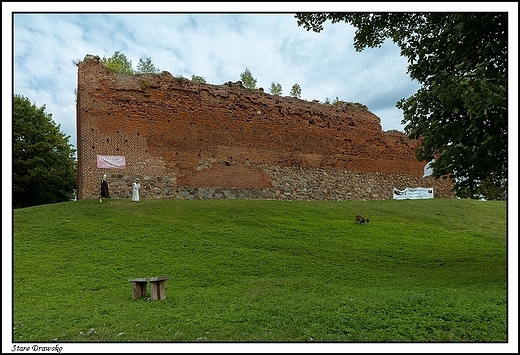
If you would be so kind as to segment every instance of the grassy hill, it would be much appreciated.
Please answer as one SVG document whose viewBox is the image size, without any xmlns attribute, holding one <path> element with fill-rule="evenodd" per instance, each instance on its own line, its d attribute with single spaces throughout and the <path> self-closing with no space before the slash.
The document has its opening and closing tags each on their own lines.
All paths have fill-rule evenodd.
<svg viewBox="0 0 520 355">
<path fill-rule="evenodd" d="M 263 342 L 507 342 L 507 288 L 506 202 L 448 199 L 327 202 L 293 202 L 237 200 L 142 200 L 138 203 L 123 199 L 108 199 L 101 204 L 96 200 L 85 200 L 14 210 L 13 261 L 13 342 L 240 342 L 244 341 Z M 166 300 L 132 299 L 130 278 L 168 275 Z M 357 213 L 371 220 L 365 226 L 354 222 Z"/>
</svg>

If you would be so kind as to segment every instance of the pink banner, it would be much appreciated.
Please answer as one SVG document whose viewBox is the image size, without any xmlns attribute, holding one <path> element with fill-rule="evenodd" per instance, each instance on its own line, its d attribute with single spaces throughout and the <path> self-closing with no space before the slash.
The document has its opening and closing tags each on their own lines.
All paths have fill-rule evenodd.
<svg viewBox="0 0 520 355">
<path fill-rule="evenodd" d="M 124 156 L 102 155 L 97 155 L 97 167 L 100 168 L 122 169 L 125 169 L 126 165 Z"/>
</svg>

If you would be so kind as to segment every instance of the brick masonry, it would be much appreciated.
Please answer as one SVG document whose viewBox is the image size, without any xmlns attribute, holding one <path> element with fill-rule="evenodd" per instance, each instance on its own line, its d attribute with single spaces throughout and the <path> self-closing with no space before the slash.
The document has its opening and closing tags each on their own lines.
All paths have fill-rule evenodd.
<svg viewBox="0 0 520 355">
<path fill-rule="evenodd" d="M 397 131 L 382 132 L 379 118 L 360 105 L 346 103 L 341 106 L 267 94 L 261 90 L 247 90 L 238 82 L 219 85 L 197 83 L 187 79 L 174 77 L 170 73 L 130 75 L 109 72 L 97 56 L 88 55 L 78 65 L 77 115 L 78 181 L 78 199 L 99 198 L 102 174 L 107 173 L 112 198 L 131 198 L 131 184 L 137 176 L 141 179 L 140 198 L 189 198 L 194 199 L 243 198 L 297 200 L 358 200 L 391 199 L 393 188 L 418 187 L 434 187 L 435 197 L 454 197 L 450 179 L 422 178 L 425 162 L 417 161 L 413 152 L 418 144 Z M 97 154 L 126 156 L 126 168 L 121 170 L 96 168 Z"/>
</svg>

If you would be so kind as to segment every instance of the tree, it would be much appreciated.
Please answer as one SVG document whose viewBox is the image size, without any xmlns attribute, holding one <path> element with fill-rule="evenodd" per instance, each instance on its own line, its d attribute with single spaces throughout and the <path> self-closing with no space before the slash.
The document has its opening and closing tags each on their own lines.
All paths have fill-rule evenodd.
<svg viewBox="0 0 520 355">
<path fill-rule="evenodd" d="M 108 58 L 104 57 L 102 58 L 102 62 L 106 65 L 108 69 L 114 72 L 128 74 L 135 74 L 133 69 L 131 60 L 128 59 L 125 54 L 124 54 L 119 51 L 115 51 L 112 57 Z"/>
<path fill-rule="evenodd" d="M 300 98 L 301 96 L 301 86 L 300 88 L 299 84 L 295 83 L 292 87 L 291 89 L 290 96 L 297 98 Z"/>
<path fill-rule="evenodd" d="M 271 85 L 270 89 L 270 93 L 273 95 L 280 96 L 282 95 L 282 88 L 281 84 L 272 82 Z"/>
<path fill-rule="evenodd" d="M 334 23 L 345 22 L 356 27 L 354 46 L 358 52 L 367 47 L 379 47 L 388 37 L 400 47 L 401 55 L 408 57 L 410 77 L 420 83 L 421 87 L 413 96 L 399 101 L 395 106 L 403 110 L 405 133 L 412 139 L 420 139 L 420 145 L 415 156 L 421 161 L 435 160 L 432 165 L 435 178 L 446 177 L 454 178 L 456 196 L 476 198 L 481 194 L 489 198 L 507 196 L 507 150 L 508 142 L 507 107 L 508 13 L 491 12 L 487 13 L 438 13 L 296 13 L 298 25 L 316 32 L 323 30 L 323 23 L 328 20 Z"/>
<path fill-rule="evenodd" d="M 333 105 L 337 107 L 342 105 L 343 103 L 344 105 L 344 102 L 338 99 L 340 98 L 337 97 L 333 100 L 332 105 Z"/>
<path fill-rule="evenodd" d="M 192 76 L 191 80 L 198 83 L 206 83 L 206 79 L 203 77 L 195 75 L 192 75 Z"/>
<path fill-rule="evenodd" d="M 38 108 L 24 96 L 16 94 L 13 98 L 13 172 L 13 208 L 20 208 L 67 201 L 73 199 L 76 188 L 76 161 L 74 157 L 75 151 L 68 142 L 70 138 L 60 131 L 60 125 L 55 124 L 51 114 L 45 113 L 45 105 Z"/>
<path fill-rule="evenodd" d="M 144 60 L 141 58 L 138 63 L 136 72 L 140 74 L 151 73 L 155 74 L 160 73 L 159 69 L 155 67 L 151 60 L 151 57 L 149 57 Z"/>
<path fill-rule="evenodd" d="M 256 87 L 257 81 L 258 80 L 254 78 L 250 70 L 246 67 L 245 71 L 242 73 L 240 75 L 241 80 L 245 88 L 252 90 L 258 88 Z"/>
</svg>

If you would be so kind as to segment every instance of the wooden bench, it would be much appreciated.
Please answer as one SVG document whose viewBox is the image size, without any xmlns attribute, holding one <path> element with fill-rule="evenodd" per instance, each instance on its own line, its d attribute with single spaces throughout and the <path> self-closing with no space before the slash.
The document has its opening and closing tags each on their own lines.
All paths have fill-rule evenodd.
<svg viewBox="0 0 520 355">
<path fill-rule="evenodd" d="M 148 278 L 135 278 L 127 280 L 132 283 L 132 298 L 135 299 L 139 298 L 146 295 L 147 291 L 147 286 Z"/>
<path fill-rule="evenodd" d="M 149 279 L 150 283 L 150 288 L 151 300 L 162 300 L 166 299 L 166 280 L 170 279 L 169 278 L 168 276 L 162 276 L 160 277 L 153 277 Z"/>
<path fill-rule="evenodd" d="M 132 298 L 135 299 L 139 298 L 147 294 L 147 283 L 150 282 L 150 300 L 162 300 L 166 299 L 166 281 L 170 278 L 167 276 L 159 276 L 161 277 L 141 278 L 134 278 L 127 280 L 132 283 Z"/>
</svg>

